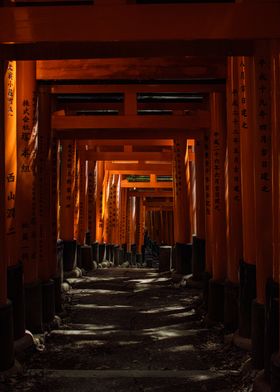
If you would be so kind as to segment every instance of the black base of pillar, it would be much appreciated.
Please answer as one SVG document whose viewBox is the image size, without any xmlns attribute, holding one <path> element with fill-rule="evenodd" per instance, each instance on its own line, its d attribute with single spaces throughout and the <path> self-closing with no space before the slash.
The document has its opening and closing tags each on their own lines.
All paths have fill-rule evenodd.
<svg viewBox="0 0 280 392">
<path fill-rule="evenodd" d="M 99 260 L 99 243 L 97 242 L 95 242 L 91 244 L 92 250 L 92 257 L 93 261 L 98 262 Z"/>
<path fill-rule="evenodd" d="M 142 254 L 143 253 L 136 253 L 136 263 L 138 264 L 142 264 L 143 263 Z"/>
<path fill-rule="evenodd" d="M 170 246 L 160 246 L 159 253 L 159 272 L 166 272 L 171 270 L 172 256 L 172 247 Z"/>
<path fill-rule="evenodd" d="M 80 249 L 81 249 L 81 260 L 82 268 L 83 268 L 87 271 L 89 271 L 93 269 L 93 262 L 92 251 L 92 247 L 87 245 L 83 245 Z"/>
<path fill-rule="evenodd" d="M 272 354 L 278 351 L 279 347 L 279 284 L 272 280 L 268 280 L 266 287 L 266 294 L 265 317 L 265 334 L 264 357 L 264 376 L 266 381 L 270 381 L 271 375 L 271 358 Z"/>
<path fill-rule="evenodd" d="M 81 247 L 82 245 L 77 243 L 76 254 L 76 266 L 81 269 L 82 268 L 83 268 L 82 264 L 82 260 Z"/>
<path fill-rule="evenodd" d="M 217 322 L 223 322 L 224 320 L 224 281 L 219 281 L 211 279 L 209 282 L 208 304 L 208 318 L 210 321 Z"/>
<path fill-rule="evenodd" d="M 89 246 L 91 246 L 91 234 L 88 230 L 85 234 L 85 244 Z"/>
<path fill-rule="evenodd" d="M 63 240 L 59 239 L 57 241 L 57 256 L 58 272 L 59 276 L 60 275 L 62 283 L 63 281 L 63 253 L 64 245 Z"/>
<path fill-rule="evenodd" d="M 192 244 L 188 244 L 176 243 L 175 248 L 175 256 L 176 272 L 179 274 L 191 274 L 192 272 Z"/>
<path fill-rule="evenodd" d="M 270 382 L 271 386 L 271 392 L 279 392 L 280 390 L 280 357 L 278 353 L 274 353 L 271 360 L 271 378 Z"/>
<path fill-rule="evenodd" d="M 239 304 L 239 284 L 237 284 L 227 281 L 224 285 L 224 323 L 225 329 L 229 332 L 233 332 L 237 330 L 238 328 Z"/>
<path fill-rule="evenodd" d="M 132 262 L 132 253 L 130 252 L 128 252 L 126 253 L 127 261 L 130 265 Z"/>
<path fill-rule="evenodd" d="M 201 280 L 203 279 L 203 275 L 205 268 L 205 240 L 197 237 L 193 235 L 192 252 L 192 266 L 193 280 Z"/>
<path fill-rule="evenodd" d="M 13 309 L 12 304 L 9 300 L 6 304 L 0 305 L 0 353 L 1 351 L 0 359 L 0 371 L 4 371 L 9 369 L 13 366 L 14 362 L 14 337 L 13 324 L 14 326 L 13 317 Z"/>
<path fill-rule="evenodd" d="M 203 277 L 203 302 L 206 309 L 206 310 L 208 309 L 209 293 L 209 283 L 212 277 L 212 275 L 208 272 L 204 272 Z"/>
<path fill-rule="evenodd" d="M 21 263 L 17 264 L 18 265 L 8 267 L 7 272 L 7 280 L 8 298 L 11 300 L 13 309 L 14 335 L 14 340 L 17 340 L 23 337 L 25 333 L 25 312 L 24 297 L 23 274 L 23 268 Z"/>
<path fill-rule="evenodd" d="M 42 333 L 43 330 L 42 325 L 42 286 L 41 282 L 36 282 L 24 285 L 25 295 L 25 308 L 26 328 L 33 333 Z"/>
<path fill-rule="evenodd" d="M 113 262 L 115 266 L 118 266 L 119 264 L 119 245 L 113 245 Z"/>
<path fill-rule="evenodd" d="M 76 240 L 70 240 L 72 241 L 67 240 L 69 241 L 64 241 L 63 258 L 63 267 L 64 271 L 68 272 L 73 270 L 76 268 L 77 264 L 77 245 Z"/>
<path fill-rule="evenodd" d="M 252 342 L 252 366 L 256 369 L 264 369 L 264 340 L 265 318 L 265 308 L 263 304 L 257 303 L 255 299 L 252 303 L 252 313 L 251 311 L 252 319 L 252 326 L 251 330 Z"/>
<path fill-rule="evenodd" d="M 54 283 L 55 304 L 55 314 L 58 314 L 62 312 L 63 310 L 62 304 L 61 287 L 62 281 L 60 276 L 56 277 L 55 277 L 52 279 Z"/>
<path fill-rule="evenodd" d="M 53 322 L 55 314 L 55 290 L 54 281 L 50 280 L 46 282 L 43 282 L 42 287 L 42 319 L 44 324 L 48 324 L 52 322 Z"/>
<path fill-rule="evenodd" d="M 251 336 L 251 314 L 252 302 L 256 297 L 256 266 L 254 265 L 242 262 L 240 264 L 240 281 L 239 304 L 239 334 L 241 337 L 250 338 Z"/>
<path fill-rule="evenodd" d="M 125 253 L 123 248 L 119 248 L 118 250 L 119 256 L 118 254 L 119 261 L 119 265 L 122 265 L 124 263 L 125 259 Z"/>
<path fill-rule="evenodd" d="M 106 244 L 104 243 L 100 243 L 99 246 L 99 257 L 98 262 L 101 263 L 104 261 L 105 261 L 106 257 Z"/>
</svg>

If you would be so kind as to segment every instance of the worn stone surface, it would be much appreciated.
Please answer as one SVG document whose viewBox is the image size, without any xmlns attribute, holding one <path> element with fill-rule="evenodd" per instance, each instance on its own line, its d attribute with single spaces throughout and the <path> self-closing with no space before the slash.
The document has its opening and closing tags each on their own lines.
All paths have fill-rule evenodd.
<svg viewBox="0 0 280 392">
<path fill-rule="evenodd" d="M 96 270 L 83 277 L 69 279 L 72 289 L 67 293 L 66 316 L 62 321 L 61 327 L 45 335 L 33 351 L 25 352 L 19 359 L 23 365 L 23 374 L 0 380 L 0 389 L 7 392 L 16 390 L 50 392 L 78 391 L 111 392 L 138 392 L 149 391 L 172 392 L 221 391 L 248 392 L 252 390 L 250 362 L 248 353 L 228 343 L 224 343 L 223 329 L 220 324 L 206 329 L 201 298 L 201 289 L 186 282 L 182 285 L 174 282 L 171 273 L 158 274 L 152 269 L 113 268 Z"/>
</svg>

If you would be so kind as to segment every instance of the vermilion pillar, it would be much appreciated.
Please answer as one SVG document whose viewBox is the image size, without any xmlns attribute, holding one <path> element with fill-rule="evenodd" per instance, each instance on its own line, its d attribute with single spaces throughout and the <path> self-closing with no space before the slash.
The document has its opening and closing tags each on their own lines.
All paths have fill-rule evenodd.
<svg viewBox="0 0 280 392">
<path fill-rule="evenodd" d="M 252 58 L 244 57 L 238 57 L 237 61 L 238 83 L 240 134 L 241 170 L 241 186 L 242 208 L 242 223 L 243 245 L 243 259 L 240 265 L 240 293 L 239 316 L 239 333 L 241 337 L 249 338 L 251 335 L 251 308 L 252 302 L 256 295 L 256 277 L 255 279 L 256 270 L 255 266 L 256 260 L 256 236 L 255 213 L 254 176 L 254 163 L 253 134 L 254 125 L 253 120 L 252 96 L 253 86 L 253 69 Z"/>
<path fill-rule="evenodd" d="M 176 249 L 175 247 L 176 269 L 178 273 L 189 273 L 189 265 L 191 261 L 191 251 L 188 249 L 186 244 L 190 242 L 191 238 L 190 216 L 189 201 L 189 197 L 187 189 L 185 157 L 186 153 L 186 138 L 184 136 L 175 138 L 173 150 L 174 154 L 173 161 L 173 171 L 174 213 L 174 225 Z"/>
<path fill-rule="evenodd" d="M 226 242 L 226 221 L 225 198 L 225 166 L 226 144 L 226 121 L 225 96 L 221 93 L 215 92 L 211 94 L 210 104 L 211 112 L 211 168 L 212 216 L 212 279 L 209 283 L 209 291 L 208 314 L 209 318 L 218 321 L 223 321 L 224 315 L 224 309 L 223 305 L 224 297 L 224 283 L 226 276 L 227 255 Z"/>
<path fill-rule="evenodd" d="M 8 265 L 11 266 L 16 264 L 18 255 L 16 238 L 16 207 L 15 203 L 16 197 L 17 162 L 17 148 L 16 128 L 17 124 L 16 119 L 16 61 L 8 61 L 5 76 L 4 116 L 5 126 L 5 206 L 6 204 L 5 213 L 6 226 L 5 243 L 6 252 L 5 253 Z"/>
<path fill-rule="evenodd" d="M 88 221 L 88 229 L 91 235 L 92 240 L 95 241 L 96 239 L 96 184 L 96 162 L 94 161 L 88 161 L 88 172 L 87 193 L 87 199 Z"/>
<path fill-rule="evenodd" d="M 196 220 L 196 234 L 193 238 L 192 260 L 193 278 L 196 279 L 201 280 L 203 276 L 205 269 L 205 202 L 205 196 L 204 181 L 205 177 L 204 168 L 204 153 L 205 155 L 204 147 L 203 136 L 196 137 L 194 149 L 195 153 L 195 161 L 193 162 L 195 166 L 195 180 L 194 184 L 195 190 L 195 198 Z"/>
<path fill-rule="evenodd" d="M 78 234 L 77 238 L 79 243 L 83 245 L 85 241 L 86 225 L 86 209 L 85 211 L 86 205 L 85 197 L 86 185 L 86 163 L 83 152 L 80 148 L 79 153 L 79 162 L 80 160 L 79 169 L 79 211 L 78 230 Z"/>
<path fill-rule="evenodd" d="M 78 234 L 79 214 L 80 192 L 80 149 L 78 145 L 76 148 L 75 174 L 74 195 L 74 219 L 73 223 L 74 227 L 74 237 L 78 242 L 79 244 L 78 238 Z"/>
<path fill-rule="evenodd" d="M 102 161 L 97 161 L 96 164 L 96 239 L 98 242 L 102 242 L 103 240 L 103 190 L 104 168 L 104 162 Z"/>
<path fill-rule="evenodd" d="M 21 82 L 17 84 L 17 164 L 18 168 L 17 175 L 17 196 L 16 200 L 17 218 L 17 241 L 19 245 L 19 251 L 18 258 L 23 262 L 24 274 L 24 281 L 28 284 L 37 281 L 38 277 L 38 262 L 36 244 L 36 193 L 35 182 L 36 148 L 37 127 L 38 129 L 36 107 L 37 103 L 36 80 L 36 65 L 35 61 L 19 61 L 17 64 L 17 79 Z"/>
<path fill-rule="evenodd" d="M 7 211 L 6 187 L 7 177 L 5 169 L 6 157 L 6 141 L 7 134 L 5 130 L 5 121 L 8 114 L 6 109 L 9 109 L 9 96 L 12 104 L 14 97 L 14 84 L 12 83 L 8 86 L 8 71 L 14 75 L 13 62 L 11 64 L 2 61 L 0 64 L 0 99 L 5 104 L 1 106 L 0 115 L 0 147 L 1 151 L 0 162 L 0 183 L 2 191 L 0 194 L 0 249 L 2 256 L 0 263 L 0 317 L 1 331 L 0 342 L 1 348 L 0 367 L 0 371 L 9 369 L 14 364 L 14 350 L 13 315 L 13 311 L 11 302 L 7 300 L 7 268 L 8 260 L 7 247 L 5 246 L 7 235 L 6 215 Z"/>
<path fill-rule="evenodd" d="M 256 248 L 256 301 L 253 302 L 252 313 L 252 337 L 253 365 L 257 368 L 263 368 L 264 364 L 264 346 L 263 342 L 265 327 L 265 317 L 266 287 L 269 279 L 272 279 L 272 205 L 272 196 L 271 143 L 271 61 L 269 48 L 266 43 L 259 43 L 257 53 L 254 59 L 255 99 L 255 111 L 254 111 L 256 123 L 254 129 L 254 142 L 255 156 L 254 165 L 255 179 L 254 183 L 255 197 Z"/>
<path fill-rule="evenodd" d="M 60 184 L 61 188 L 60 224 L 60 234 L 61 238 L 64 242 L 63 262 L 65 271 L 70 271 L 74 269 L 76 265 L 76 242 L 74 239 L 74 200 L 75 191 L 74 193 L 76 169 L 76 144 L 74 140 L 61 140 L 61 146 L 62 150 L 61 157 L 61 179 Z"/>
<path fill-rule="evenodd" d="M 144 212 L 143 197 L 139 196 L 141 197 L 136 197 L 136 234 L 135 232 L 136 242 L 137 252 L 141 254 L 141 249 L 144 242 Z"/>
<path fill-rule="evenodd" d="M 224 323 L 229 330 L 236 330 L 238 326 L 238 320 L 239 306 L 238 302 L 239 290 L 239 265 L 243 255 L 242 217 L 241 192 L 241 173 L 240 146 L 239 97 L 238 66 L 238 59 L 233 57 L 228 57 L 227 72 L 227 146 L 226 173 L 226 200 L 227 222 L 227 280 L 225 286 L 225 294 L 224 313 L 225 311 Z"/>
<path fill-rule="evenodd" d="M 280 45 L 279 40 L 273 43 L 272 60 L 272 138 L 272 187 L 273 225 L 273 231 L 272 235 L 273 241 L 273 278 L 275 286 L 271 296 L 271 304 L 272 311 L 268 318 L 271 322 L 271 326 L 269 330 L 271 338 L 270 343 L 271 353 L 275 353 L 272 358 L 271 375 L 271 392 L 277 392 L 280 388 L 280 347 L 279 340 L 280 336 L 279 325 L 279 292 L 280 270 L 279 266 L 280 244 L 280 204 L 279 200 L 280 190 L 280 172 L 279 168 L 280 162 L 280 134 L 279 130 L 280 126 L 280 91 L 279 87 L 280 79 Z M 265 364 L 266 365 L 265 369 L 269 367 L 269 356 Z"/>
<path fill-rule="evenodd" d="M 119 223 L 120 229 L 119 234 L 120 232 L 120 238 L 119 242 L 120 244 L 124 244 L 126 241 L 126 233 L 127 213 L 127 208 L 126 210 L 127 202 L 127 188 L 121 188 L 120 193 L 121 191 L 120 197 L 121 203 L 120 214 L 120 218 Z"/>
<path fill-rule="evenodd" d="M 204 164 L 204 179 L 205 201 L 205 226 L 206 244 L 205 251 L 206 261 L 205 270 L 207 278 L 206 280 L 210 279 L 212 275 L 212 194 L 211 192 L 212 188 L 211 183 L 212 185 L 211 177 L 212 179 L 211 168 L 211 149 L 212 145 L 210 135 L 210 131 L 206 130 L 204 137 L 204 152 L 205 150 L 204 157 L 205 157 Z M 205 287 L 205 291 L 207 294 L 207 287 Z M 205 299 L 207 303 L 207 298 L 205 298 Z"/>
</svg>

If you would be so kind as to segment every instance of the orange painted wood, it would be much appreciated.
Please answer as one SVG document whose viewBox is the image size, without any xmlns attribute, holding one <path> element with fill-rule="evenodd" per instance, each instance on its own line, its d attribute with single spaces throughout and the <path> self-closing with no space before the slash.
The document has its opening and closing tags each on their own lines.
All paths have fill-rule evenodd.
<svg viewBox="0 0 280 392">
<path fill-rule="evenodd" d="M 89 161 L 146 161 L 167 161 L 165 162 L 171 161 L 172 157 L 172 152 L 94 152 L 91 150 L 87 150 L 89 151 L 85 151 L 85 159 Z"/>
<path fill-rule="evenodd" d="M 149 129 L 176 130 L 193 130 L 197 129 L 208 128 L 210 123 L 210 117 L 208 112 L 201 112 L 188 116 L 132 116 L 134 115 L 126 116 L 64 116 L 52 115 L 52 127 L 56 130 L 76 130 L 87 129 L 92 132 L 94 129 L 103 130 L 112 129 L 116 130 L 129 129 L 129 130 L 134 129 L 142 130 Z M 88 137 L 89 140 L 92 137 Z"/>
<path fill-rule="evenodd" d="M 88 161 L 90 162 L 87 162 L 88 168 L 88 172 L 87 193 L 87 200 L 88 222 L 88 229 L 91 234 L 92 241 L 94 242 L 96 239 L 96 199 L 97 195 L 96 184 L 97 186 L 96 177 L 96 162 L 92 161 Z"/>
<path fill-rule="evenodd" d="M 212 194 L 212 162 L 211 160 L 212 140 L 210 136 L 210 129 L 205 132 L 203 143 L 204 143 L 204 179 L 205 201 L 205 236 L 206 241 L 205 245 L 206 259 L 206 272 L 212 275 L 212 235 L 213 237 L 212 224 L 213 223 L 212 216 L 213 212 L 212 209 L 213 205 Z"/>
<path fill-rule="evenodd" d="M 190 242 L 191 238 L 190 215 L 189 195 L 187 187 L 185 158 L 186 152 L 186 138 L 175 138 L 174 141 L 174 154 L 173 158 L 174 166 L 173 179 L 174 199 L 174 216 L 175 238 L 175 242 L 182 243 L 186 243 Z"/>
<path fill-rule="evenodd" d="M 17 165 L 16 204 L 17 217 L 16 221 L 17 241 L 19 248 L 18 258 L 23 262 L 24 274 L 24 279 L 25 283 L 30 283 L 35 282 L 38 278 L 38 261 L 36 243 L 36 238 L 38 234 L 36 226 L 36 194 L 35 171 L 36 145 L 35 147 L 38 125 L 36 117 L 36 95 L 36 65 L 35 61 L 18 61 L 16 70 L 17 76 L 17 111 L 16 115 L 17 121 Z"/>
<path fill-rule="evenodd" d="M 280 282 L 280 240 L 280 205 L 279 201 L 280 193 L 280 174 L 279 170 L 280 164 L 280 135 L 279 131 L 280 121 L 280 91 L 278 87 L 280 82 L 280 47 L 279 42 L 274 42 L 272 49 L 272 82 L 271 86 L 272 90 L 272 136 L 272 179 L 272 207 L 273 213 L 272 217 L 273 229 L 272 235 L 273 245 L 273 278 L 275 282 Z"/>
<path fill-rule="evenodd" d="M 195 169 L 196 179 L 195 183 L 196 201 L 196 234 L 198 238 L 205 239 L 205 200 L 204 177 L 204 156 L 205 152 L 204 147 L 204 142 L 202 136 L 195 141 Z"/>
<path fill-rule="evenodd" d="M 6 227 L 5 240 L 5 256 L 7 259 L 8 266 L 15 265 L 18 261 L 18 253 L 16 231 L 16 207 L 15 203 L 16 193 L 17 167 L 17 148 L 16 125 L 17 127 L 16 118 L 16 62 L 12 61 L 7 62 L 4 79 L 4 118 L 5 124 L 4 128 L 5 146 L 5 223 Z"/>
<path fill-rule="evenodd" d="M 98 242 L 102 242 L 103 230 L 103 190 L 104 168 L 104 162 L 100 161 L 96 162 L 96 239 Z"/>
<path fill-rule="evenodd" d="M 173 140 L 163 139 L 154 140 L 136 139 L 123 139 L 125 140 L 117 139 L 112 140 L 104 139 L 91 139 L 93 140 L 81 141 L 80 144 L 84 144 L 88 145 L 88 148 L 91 149 L 97 146 L 118 146 L 118 145 L 122 146 L 126 145 L 139 146 L 146 146 L 147 144 L 150 146 L 172 146 L 173 144 Z"/>
<path fill-rule="evenodd" d="M 255 89 L 255 112 L 256 126 L 254 127 L 255 169 L 255 179 L 254 183 L 255 187 L 256 241 L 256 268 L 257 290 L 257 302 L 264 305 L 266 301 L 266 288 L 267 280 L 272 277 L 273 264 L 272 261 L 273 254 L 272 247 L 272 166 L 271 157 L 272 153 L 271 138 L 271 58 L 269 49 L 266 43 L 259 43 L 254 61 Z"/>
<path fill-rule="evenodd" d="M 54 94 L 81 94 L 104 93 L 130 93 L 134 94 L 139 93 L 180 93 L 200 93 L 204 98 L 204 94 L 216 91 L 225 92 L 225 85 L 220 83 L 215 85 L 215 83 L 211 84 L 207 83 L 207 84 L 200 83 L 196 84 L 190 83 L 192 84 L 183 84 L 185 83 L 175 84 L 170 83 L 166 84 L 160 84 L 155 84 L 56 84 L 51 87 L 51 92 Z"/>
<path fill-rule="evenodd" d="M 171 182 L 130 182 L 126 180 L 122 180 L 121 183 L 121 187 L 128 188 L 144 188 L 151 189 L 149 188 L 156 189 L 156 188 L 160 189 L 164 188 L 169 189 L 173 188 L 173 183 Z"/>
<path fill-rule="evenodd" d="M 242 260 L 243 252 L 242 219 L 241 190 L 241 170 L 240 147 L 240 125 L 239 118 L 240 114 L 239 103 L 239 85 L 238 78 L 239 66 L 237 57 L 228 57 L 228 64 L 227 91 L 227 151 L 226 174 L 226 193 L 227 215 L 227 277 L 230 282 L 238 283 L 239 279 L 238 275 L 240 260 Z"/>
<path fill-rule="evenodd" d="M 102 59 L 63 60 L 49 61 L 37 61 L 37 79 L 50 80 L 70 80 L 68 79 L 79 80 L 83 79 L 87 80 L 94 79 L 98 80 L 103 79 L 120 79 L 121 75 L 125 75 L 126 79 L 132 79 L 147 80 L 166 78 L 172 79 L 179 78 L 183 79 L 186 78 L 210 77 L 215 78 L 225 78 L 226 74 L 225 59 L 222 57 L 187 57 L 184 56 L 180 57 L 163 57 L 159 59 L 155 57 L 145 58 L 130 58 L 124 59 L 120 58 Z"/>
<path fill-rule="evenodd" d="M 219 93 L 213 93 L 211 96 L 211 115 L 212 119 L 211 130 L 211 170 L 212 174 L 211 178 L 212 184 L 212 223 L 212 265 L 213 273 L 212 275 L 214 280 L 224 280 L 226 277 L 227 253 L 226 244 L 226 220 L 225 197 L 225 166 L 226 144 L 226 121 L 225 96 Z"/>
<path fill-rule="evenodd" d="M 188 40 L 223 40 L 271 38 L 278 38 L 280 34 L 278 16 L 280 12 L 279 4 L 275 3 L 255 4 L 203 4 L 203 12 L 200 4 L 182 4 L 162 5 L 160 12 L 156 5 L 91 6 L 80 6 L 56 7 L 54 12 L 52 7 L 4 7 L 0 16 L 1 33 L 0 38 L 1 42 L 27 43 L 34 42 L 38 43 L 47 42 L 73 42 L 120 43 L 129 41 L 158 43 L 168 41 L 172 44 Z M 238 29 L 233 29 L 232 26 L 238 26 Z M 258 26 L 262 26 L 261 34 Z M 254 21 L 250 16 L 254 14 Z M 14 21 L 21 21 L 21 23 L 14 23 Z"/>
<path fill-rule="evenodd" d="M 6 212 L 6 201 L 5 192 L 1 191 L 0 194 L 0 251 L 3 256 L 0 261 L 0 304 L 2 305 L 6 304 L 7 300 L 7 261 L 5 244 L 6 232 L 6 220 L 5 216 Z M 1 150 L 0 159 L 0 188 L 5 189 L 6 184 L 5 161 L 5 112 L 4 105 L 2 105 L 0 115 L 0 152 Z M 1 60 L 0 65 L 0 100 L 3 102 L 5 98 L 5 75 L 7 63 Z"/>
<path fill-rule="evenodd" d="M 252 110 L 252 88 L 253 90 L 252 82 L 253 68 L 252 59 L 247 57 L 238 57 L 238 66 L 239 96 L 240 137 L 241 157 L 241 184 L 242 206 L 243 249 L 243 257 L 245 262 L 251 264 L 256 264 L 256 232 L 255 215 L 254 176 L 251 174 L 254 173 L 254 159 L 252 139 L 253 139 L 253 131 L 254 125 L 253 120 L 254 116 Z"/>
<path fill-rule="evenodd" d="M 76 144 L 74 140 L 62 140 L 61 143 L 62 150 L 61 161 L 61 197 L 60 220 L 60 233 L 63 240 L 74 240 L 74 195 L 75 177 L 76 155 Z"/>
<path fill-rule="evenodd" d="M 52 274 L 51 267 L 57 261 L 52 259 L 53 253 L 50 246 L 51 242 L 52 234 L 50 231 L 50 227 L 52 223 L 52 214 L 50 213 L 51 195 L 51 163 L 50 159 L 51 143 L 51 128 L 50 124 L 51 100 L 48 87 L 41 86 L 39 90 L 38 121 L 38 130 L 37 169 L 36 177 L 37 183 L 37 224 L 36 224 L 38 232 L 37 241 L 38 266 L 39 278 L 43 281 L 49 280 Z"/>
<path fill-rule="evenodd" d="M 79 151 L 80 157 L 79 178 L 79 203 L 78 207 L 79 211 L 78 230 L 78 234 L 77 237 L 79 243 L 83 245 L 85 240 L 85 235 L 87 226 L 86 217 L 86 194 L 85 196 L 86 188 L 86 164 L 84 154 Z"/>
</svg>

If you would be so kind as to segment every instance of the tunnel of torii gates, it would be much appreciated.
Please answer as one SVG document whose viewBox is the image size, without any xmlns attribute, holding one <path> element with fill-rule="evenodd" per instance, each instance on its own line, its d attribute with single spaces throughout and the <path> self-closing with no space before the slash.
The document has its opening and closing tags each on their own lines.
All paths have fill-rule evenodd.
<svg viewBox="0 0 280 392">
<path fill-rule="evenodd" d="M 42 7 L 2 8 L 0 15 L 1 32 L 0 75 L 0 182 L 0 371 L 8 370 L 14 363 L 14 351 L 28 329 L 32 332 L 41 332 L 61 309 L 61 286 L 63 275 L 76 268 L 77 252 L 88 269 L 92 260 L 100 261 L 107 257 L 117 264 L 142 254 L 145 229 L 152 240 L 167 245 L 172 257 L 172 266 L 179 274 L 187 273 L 191 263 L 194 279 L 203 279 L 209 320 L 222 322 L 229 331 L 235 331 L 235 344 L 251 344 L 253 364 L 257 368 L 264 368 L 266 381 L 271 381 L 273 391 L 280 391 L 280 373 L 278 305 L 280 234 L 279 182 L 280 169 L 280 58 L 279 3 L 255 4 L 202 5 L 206 11 L 200 14 L 195 5 L 161 6 L 161 19 L 157 22 L 157 7 L 120 5 L 111 8 L 75 7 Z M 166 61 L 165 75 L 157 76 L 164 60 L 159 58 L 152 74 L 144 76 L 142 83 L 113 83 L 118 76 L 111 74 L 112 83 L 98 83 L 98 61 L 91 59 L 120 57 L 110 63 L 116 74 L 131 73 L 131 69 L 147 65 L 146 56 L 151 57 L 152 52 L 156 58 L 183 54 L 185 62 L 191 64 L 182 79 L 194 68 L 192 83 L 148 83 L 143 81 L 160 78 L 172 79 L 172 62 Z M 141 95 L 189 94 L 202 96 L 199 102 L 148 104 L 141 102 Z M 118 93 L 123 98 L 106 107 L 103 102 L 73 104 L 61 97 Z M 212 78 L 216 69 L 208 58 L 218 55 L 224 74 L 214 75 L 220 81 L 203 83 L 203 77 Z M 84 113 L 105 108 L 103 115 Z M 80 19 L 84 28 L 72 29 Z M 101 44 L 98 27 L 105 37 Z M 119 62 L 127 63 L 127 67 L 118 67 Z M 220 23 L 226 14 L 228 23 Z M 23 24 L 26 17 L 29 23 L 28 28 Z M 95 83 L 85 82 L 95 78 Z M 14 20 L 24 21 L 15 25 Z"/>
</svg>

